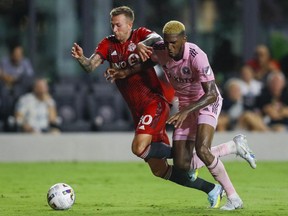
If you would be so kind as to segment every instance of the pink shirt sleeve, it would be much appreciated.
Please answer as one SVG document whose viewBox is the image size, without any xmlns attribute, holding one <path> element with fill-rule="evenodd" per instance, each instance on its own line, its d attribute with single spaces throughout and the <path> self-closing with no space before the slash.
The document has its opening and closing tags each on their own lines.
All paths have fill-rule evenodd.
<svg viewBox="0 0 288 216">
<path fill-rule="evenodd" d="M 197 71 L 199 81 L 202 82 L 207 82 L 213 80 L 215 80 L 213 71 L 210 65 L 206 54 L 201 50 L 200 50 L 196 52 L 198 52 L 198 53 L 192 61 L 192 65 L 195 71 Z"/>
</svg>

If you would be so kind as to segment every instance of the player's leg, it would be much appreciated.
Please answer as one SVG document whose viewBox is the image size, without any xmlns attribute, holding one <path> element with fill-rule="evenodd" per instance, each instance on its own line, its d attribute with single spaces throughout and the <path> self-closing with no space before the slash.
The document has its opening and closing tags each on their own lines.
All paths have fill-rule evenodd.
<svg viewBox="0 0 288 216">
<path fill-rule="evenodd" d="M 243 203 L 236 191 L 230 179 L 222 162 L 210 152 L 211 145 L 214 134 L 214 127 L 208 124 L 203 123 L 198 125 L 198 127 L 195 146 L 196 152 L 199 158 L 203 161 L 214 178 L 214 179 L 220 183 L 226 192 L 229 202 L 231 202 L 231 205 L 229 205 L 230 210 L 236 209 L 238 208 L 242 208 Z M 228 210 L 227 208 L 223 209 Z"/>
<path fill-rule="evenodd" d="M 152 158 L 147 161 L 147 162 L 154 176 L 162 178 L 164 178 L 166 174 L 167 170 L 169 166 L 166 159 L 158 159 Z"/>
<path fill-rule="evenodd" d="M 171 147 L 169 143 L 165 143 L 161 141 L 157 142 L 156 141 L 152 141 L 152 137 L 154 137 L 150 134 L 136 134 L 133 140 L 132 145 L 132 152 L 139 157 L 143 159 L 148 160 L 151 158 L 159 158 L 157 159 L 171 158 Z"/>
<path fill-rule="evenodd" d="M 175 129 L 173 135 L 173 158 L 174 166 L 170 168 L 166 178 L 176 183 L 200 190 L 208 194 L 208 199 L 210 203 L 210 207 L 215 208 L 219 206 L 222 195 L 223 190 L 221 185 L 216 185 L 212 183 L 206 181 L 200 178 L 193 176 L 194 170 L 190 168 L 191 160 L 193 153 L 195 143 L 195 139 L 197 127 L 197 120 L 196 122 L 197 114 L 193 113 L 187 117 L 180 128 Z"/>
<path fill-rule="evenodd" d="M 219 194 L 219 196 L 222 196 L 222 186 L 220 189 L 219 187 L 200 178 L 195 179 L 197 180 L 192 181 L 188 173 L 182 170 L 177 169 L 175 166 L 168 165 L 166 159 L 156 159 L 152 158 L 147 161 L 147 162 L 153 174 L 157 177 L 158 177 L 169 180 L 182 186 L 193 188 L 200 190 L 208 194 L 212 191 L 216 194 Z M 218 195 L 215 199 L 219 199 Z M 215 203 L 214 199 L 211 203 Z"/>
<path fill-rule="evenodd" d="M 195 142 L 191 140 L 173 140 L 173 146 L 172 150 L 173 154 L 173 163 L 178 169 L 189 172 L 191 168 L 191 159 L 192 159 Z"/>
<path fill-rule="evenodd" d="M 242 134 L 238 134 L 231 140 L 225 143 L 215 146 L 211 148 L 211 152 L 216 158 L 221 157 L 232 154 L 239 156 L 248 162 L 252 168 L 256 169 L 256 164 L 255 155 L 249 147 L 247 141 L 246 137 Z M 202 160 L 198 157 L 196 153 L 194 152 L 192 157 L 191 164 L 191 169 L 198 169 L 204 166 L 206 166 L 205 165 Z"/>
<path fill-rule="evenodd" d="M 166 121 L 168 117 L 170 109 L 168 103 L 163 100 L 152 101 L 149 105 L 147 105 L 142 115 L 136 128 L 136 134 L 132 143 L 132 152 L 139 157 L 143 159 L 148 160 L 151 158 L 156 158 L 160 159 L 167 158 L 171 158 L 171 147 L 168 139 L 164 141 L 162 135 L 165 131 Z"/>
</svg>

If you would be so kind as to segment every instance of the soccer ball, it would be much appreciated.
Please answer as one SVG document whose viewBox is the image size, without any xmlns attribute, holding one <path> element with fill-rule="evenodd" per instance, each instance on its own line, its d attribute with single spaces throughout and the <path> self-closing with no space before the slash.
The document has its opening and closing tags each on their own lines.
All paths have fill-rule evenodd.
<svg viewBox="0 0 288 216">
<path fill-rule="evenodd" d="M 74 191 L 70 185 L 63 183 L 58 183 L 54 185 L 48 190 L 47 197 L 47 201 L 50 207 L 55 210 L 66 210 L 71 208 L 75 201 L 75 195 Z"/>
</svg>

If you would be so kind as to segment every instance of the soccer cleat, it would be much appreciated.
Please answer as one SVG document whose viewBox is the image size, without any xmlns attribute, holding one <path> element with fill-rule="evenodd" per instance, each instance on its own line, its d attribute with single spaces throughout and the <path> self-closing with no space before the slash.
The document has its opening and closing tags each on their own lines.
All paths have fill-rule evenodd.
<svg viewBox="0 0 288 216">
<path fill-rule="evenodd" d="M 227 201 L 225 205 L 220 208 L 221 210 L 225 210 L 229 211 L 237 209 L 239 209 L 243 208 L 243 202 L 239 196 L 238 197 L 238 194 L 236 198 L 232 198 L 232 199 L 227 198 Z"/>
<path fill-rule="evenodd" d="M 224 196 L 225 192 L 221 185 L 217 184 L 216 184 L 213 190 L 208 193 L 208 200 L 210 204 L 210 208 L 219 208 L 219 206 L 223 196 Z"/>
<path fill-rule="evenodd" d="M 234 137 L 233 140 L 235 142 L 236 146 L 236 155 L 238 155 L 247 161 L 253 169 L 255 169 L 257 165 L 256 164 L 255 155 L 249 147 L 247 141 L 246 136 L 242 135 L 244 134 L 239 134 Z"/>
<path fill-rule="evenodd" d="M 198 175 L 198 169 L 193 169 L 189 171 L 189 175 L 192 182 L 193 180 L 193 182 L 197 179 Z"/>
</svg>

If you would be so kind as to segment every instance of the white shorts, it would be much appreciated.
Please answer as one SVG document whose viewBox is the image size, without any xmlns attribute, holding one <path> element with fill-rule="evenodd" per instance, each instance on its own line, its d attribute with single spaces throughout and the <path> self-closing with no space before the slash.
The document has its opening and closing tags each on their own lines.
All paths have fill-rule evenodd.
<svg viewBox="0 0 288 216">
<path fill-rule="evenodd" d="M 196 136 L 197 128 L 199 124 L 206 124 L 211 125 L 215 129 L 217 125 L 218 118 L 221 111 L 222 105 L 222 98 L 218 98 L 216 102 L 205 107 L 196 112 L 192 112 L 184 121 L 181 127 L 174 130 L 173 135 L 173 140 L 188 140 L 195 141 Z M 181 106 L 179 107 L 185 107 L 185 105 L 178 104 Z"/>
</svg>

